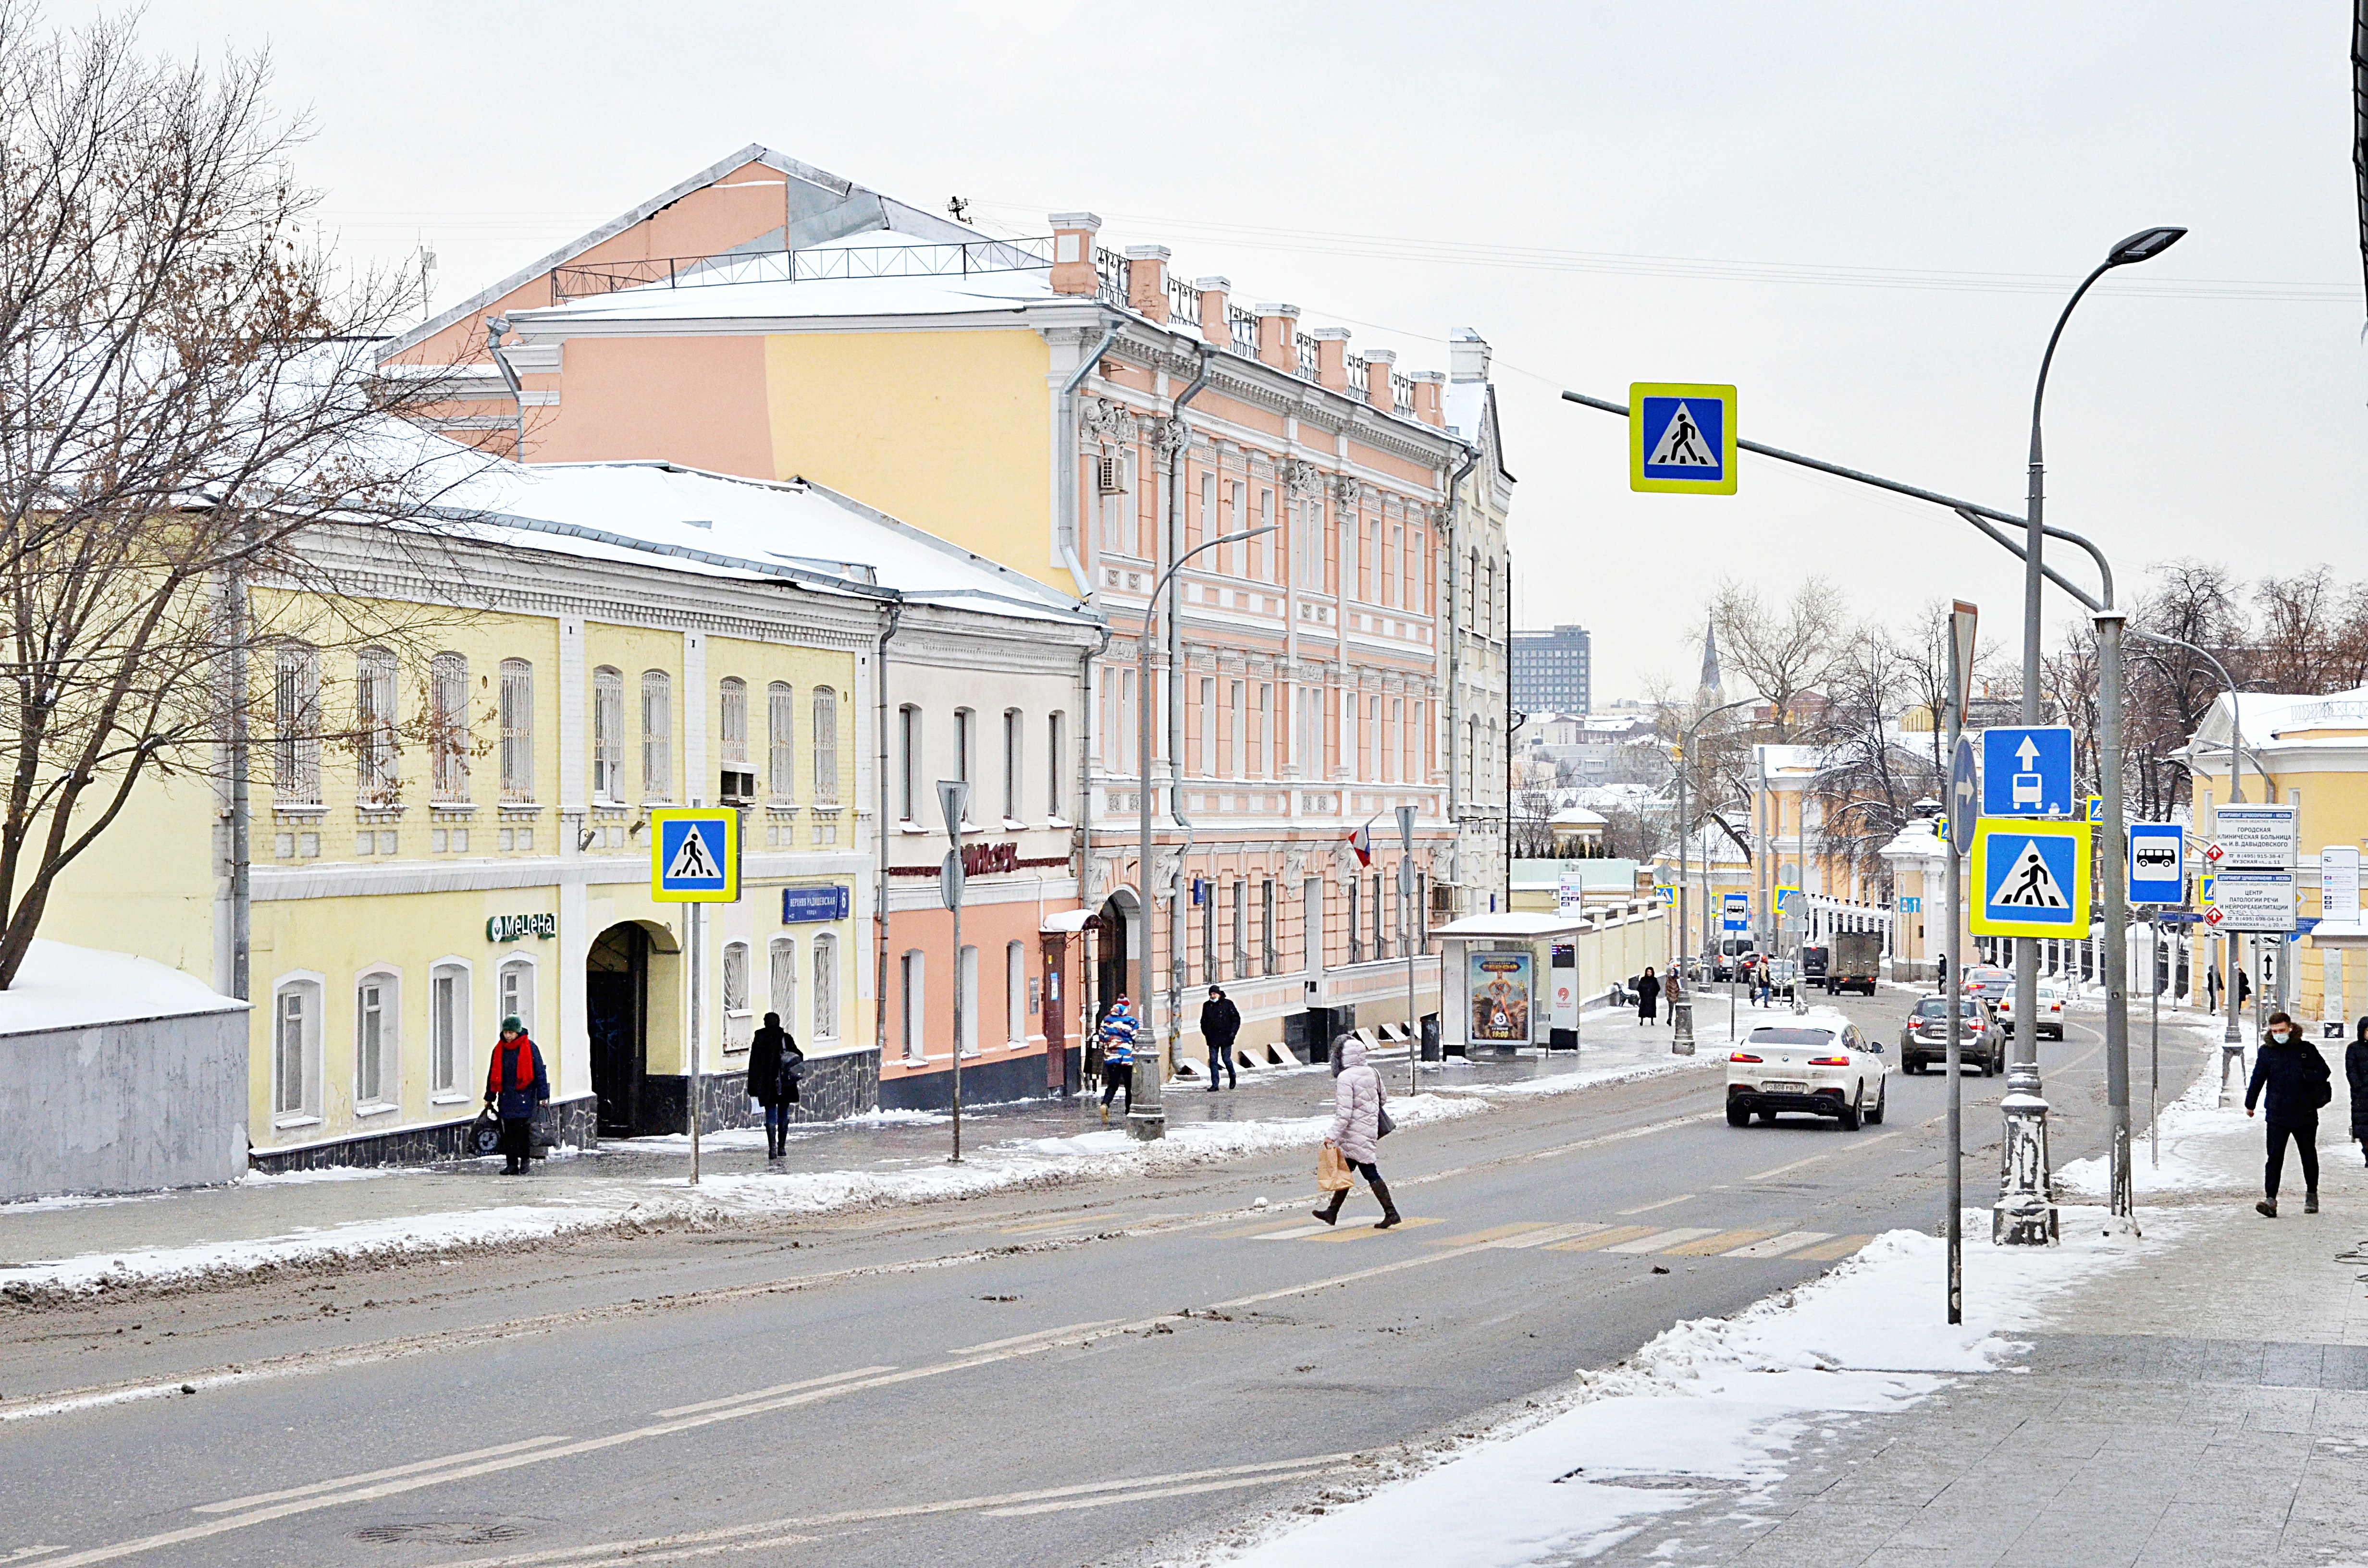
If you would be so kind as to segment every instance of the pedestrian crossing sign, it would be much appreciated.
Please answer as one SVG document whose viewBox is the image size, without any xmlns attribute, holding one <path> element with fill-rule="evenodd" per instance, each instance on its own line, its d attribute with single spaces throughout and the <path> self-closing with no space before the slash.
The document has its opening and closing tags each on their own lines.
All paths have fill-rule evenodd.
<svg viewBox="0 0 2368 1568">
<path fill-rule="evenodd" d="M 734 903 L 740 895 L 740 826 L 738 812 L 726 808 L 670 808 L 652 811 L 652 898 L 661 903 Z"/>
<path fill-rule="evenodd" d="M 1970 869 L 1977 894 L 1971 912 L 1970 930 L 1981 936 L 2087 937 L 2090 922 L 2090 832 L 2087 823 L 1986 816 L 1976 821 Z"/>
<path fill-rule="evenodd" d="M 1736 493 L 1736 390 L 1733 385 L 1633 383 L 1630 390 L 1630 446 L 1632 491 L 1732 494 Z"/>
</svg>

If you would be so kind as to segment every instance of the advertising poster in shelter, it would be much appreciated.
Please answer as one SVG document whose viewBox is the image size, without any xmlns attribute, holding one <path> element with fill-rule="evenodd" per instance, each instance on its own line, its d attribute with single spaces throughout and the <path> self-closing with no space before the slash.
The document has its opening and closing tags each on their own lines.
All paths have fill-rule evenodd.
<svg viewBox="0 0 2368 1568">
<path fill-rule="evenodd" d="M 1527 1043 L 1531 1038 L 1530 1012 L 1532 995 L 1532 956 L 1525 952 L 1474 952 L 1468 956 L 1468 991 L 1472 1011 L 1471 1038 L 1476 1041 Z"/>
</svg>

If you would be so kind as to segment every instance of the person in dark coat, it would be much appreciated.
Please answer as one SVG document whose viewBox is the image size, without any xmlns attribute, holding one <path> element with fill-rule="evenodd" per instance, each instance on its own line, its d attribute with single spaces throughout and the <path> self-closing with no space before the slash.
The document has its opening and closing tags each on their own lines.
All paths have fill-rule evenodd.
<svg viewBox="0 0 2368 1568">
<path fill-rule="evenodd" d="M 2364 1159 L 2368 1159 L 2368 1016 L 2362 1016 L 2355 1025 L 2355 1038 L 2347 1048 L 2344 1060 L 2351 1108 L 2351 1132 L 2352 1139 L 2362 1144 Z"/>
<path fill-rule="evenodd" d="M 1634 987 L 1637 1003 L 1639 1027 L 1647 1027 L 1655 1022 L 1662 986 L 1652 967 L 1647 965 Z"/>
<path fill-rule="evenodd" d="M 518 1017 L 513 1015 L 503 1019 L 500 1038 L 493 1051 L 485 1093 L 485 1105 L 495 1108 L 501 1127 L 499 1147 L 505 1158 L 504 1175 L 527 1174 L 530 1154 L 530 1127 L 538 1107 L 550 1099 L 550 1083 L 543 1061 Z"/>
<path fill-rule="evenodd" d="M 779 1013 L 766 1013 L 763 1025 L 752 1037 L 747 1076 L 748 1094 L 764 1108 L 769 1161 L 784 1157 L 791 1108 L 799 1102 L 803 1054 L 792 1037 L 782 1028 Z"/>
<path fill-rule="evenodd" d="M 2258 1051 L 2245 1102 L 2248 1118 L 2266 1091 L 2268 1143 L 2265 1168 L 2265 1199 L 2255 1206 L 2264 1217 L 2274 1219 L 2286 1140 L 2292 1137 L 2297 1147 L 2306 1185 L 2305 1213 L 2318 1212 L 2317 1139 L 2318 1108 L 2330 1097 L 2331 1075 L 2328 1064 L 2283 1010 L 2271 1015 L 2266 1039 Z"/>
<path fill-rule="evenodd" d="M 1212 985 L 1200 1016 L 1200 1028 L 1208 1048 L 1210 1070 L 1209 1092 L 1217 1092 L 1221 1070 L 1228 1088 L 1238 1086 L 1233 1059 L 1233 1047 L 1242 1023 L 1237 1007 L 1220 987 Z"/>
</svg>

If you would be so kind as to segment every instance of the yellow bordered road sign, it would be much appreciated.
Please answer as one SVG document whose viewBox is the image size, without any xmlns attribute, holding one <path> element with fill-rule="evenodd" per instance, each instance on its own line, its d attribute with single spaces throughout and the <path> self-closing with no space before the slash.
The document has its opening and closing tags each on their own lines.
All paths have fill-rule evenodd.
<svg viewBox="0 0 2368 1568">
<path fill-rule="evenodd" d="M 650 812 L 652 837 L 652 898 L 660 903 L 734 903 L 740 896 L 741 851 L 739 812 L 730 808 L 664 808 Z"/>
<path fill-rule="evenodd" d="M 1971 853 L 1970 929 L 1976 934 L 1993 936 L 2086 937 L 2089 933 L 2090 825 L 2085 822 L 1984 816 L 1976 822 Z"/>
<path fill-rule="evenodd" d="M 1736 389 L 1732 385 L 1670 383 L 1632 383 L 1630 390 L 1630 449 L 1632 491 L 1731 494 L 1736 492 Z"/>
</svg>

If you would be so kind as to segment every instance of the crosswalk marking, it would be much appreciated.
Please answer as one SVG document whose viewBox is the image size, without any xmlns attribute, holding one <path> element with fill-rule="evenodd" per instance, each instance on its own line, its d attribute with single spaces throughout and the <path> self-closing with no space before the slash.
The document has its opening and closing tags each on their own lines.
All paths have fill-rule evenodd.
<svg viewBox="0 0 2368 1568">
<path fill-rule="evenodd" d="M 1545 1221 L 1521 1221 L 1502 1224 L 1437 1240 L 1435 1244 L 1463 1245 L 1501 1240 L 1525 1233 L 1536 1232 L 1549 1228 Z"/>
<path fill-rule="evenodd" d="M 1606 1251 L 1614 1253 L 1635 1254 L 1662 1251 L 1681 1243 L 1715 1233 L 1713 1228 L 1687 1227 L 1667 1230 L 1608 1247 Z"/>
<path fill-rule="evenodd" d="M 1768 1236 L 1771 1232 L 1762 1229 L 1729 1231 L 1661 1249 L 1671 1256 L 1706 1256 L 1725 1254 L 1734 1248 Z"/>
<path fill-rule="evenodd" d="M 1719 1256 L 1744 1258 L 1773 1258 L 1815 1243 L 1831 1239 L 1831 1233 L 1804 1231 L 1796 1231 L 1770 1236 L 1764 1240 L 1736 1247 Z"/>
<path fill-rule="evenodd" d="M 1533 1232 L 1498 1241 L 1495 1245 L 1499 1248 L 1527 1248 L 1551 1244 L 1571 1237 L 1586 1235 L 1611 1228 L 1601 1222 L 1581 1222 L 1545 1226 Z"/>
<path fill-rule="evenodd" d="M 1648 1225 L 1633 1225 L 1611 1228 L 1576 1239 L 1550 1244 L 1547 1250 L 1580 1252 L 1600 1249 L 1638 1237 L 1656 1233 L 1657 1228 Z"/>
<path fill-rule="evenodd" d="M 1812 1261 L 1834 1261 L 1853 1254 L 1873 1238 L 1869 1234 L 1845 1235 L 1830 1242 L 1793 1254 L 1796 1259 Z"/>
<path fill-rule="evenodd" d="M 1291 1240 L 1329 1233 L 1330 1228 L 1318 1221 L 1300 1224 L 1282 1229 L 1267 1231 L 1254 1235 L 1251 1239 L 1272 1242 Z"/>
<path fill-rule="evenodd" d="M 1341 1224 L 1328 1234 L 1309 1237 L 1309 1241 L 1334 1244 L 1352 1242 L 1387 1233 L 1379 1231 L 1370 1222 L 1353 1221 Z M 1440 1223 L 1440 1220 L 1434 1218 L 1410 1218 L 1403 1219 L 1398 1229 L 1408 1229 Z"/>
</svg>

